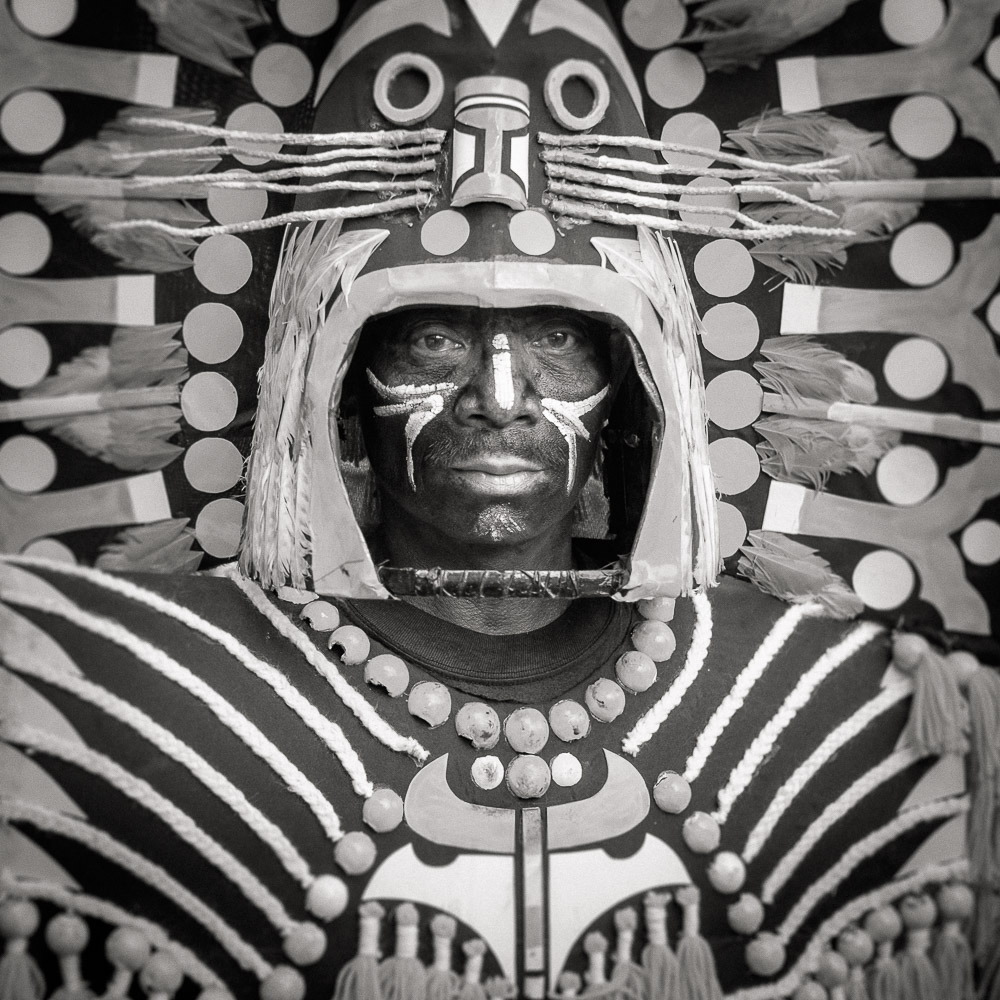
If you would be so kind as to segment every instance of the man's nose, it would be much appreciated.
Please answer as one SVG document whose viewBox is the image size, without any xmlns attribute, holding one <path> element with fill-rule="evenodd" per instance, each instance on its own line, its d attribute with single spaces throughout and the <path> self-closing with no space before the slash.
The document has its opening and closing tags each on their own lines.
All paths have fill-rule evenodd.
<svg viewBox="0 0 1000 1000">
<path fill-rule="evenodd" d="M 503 333 L 498 333 L 487 339 L 480 352 L 476 369 L 456 400 L 455 413 L 460 422 L 473 426 L 502 428 L 514 424 L 533 425 L 542 415 L 540 399 L 535 387 L 532 360 L 523 344 Z"/>
</svg>

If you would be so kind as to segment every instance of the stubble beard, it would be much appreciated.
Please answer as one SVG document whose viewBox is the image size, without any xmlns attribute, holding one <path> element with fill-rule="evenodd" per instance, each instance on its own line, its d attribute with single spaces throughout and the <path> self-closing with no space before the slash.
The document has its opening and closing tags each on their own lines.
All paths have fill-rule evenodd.
<svg viewBox="0 0 1000 1000">
<path fill-rule="evenodd" d="M 477 515 L 472 530 L 477 537 L 495 544 L 518 539 L 526 532 L 527 526 L 522 518 L 515 511 L 510 504 L 500 503 L 489 505 Z"/>
</svg>

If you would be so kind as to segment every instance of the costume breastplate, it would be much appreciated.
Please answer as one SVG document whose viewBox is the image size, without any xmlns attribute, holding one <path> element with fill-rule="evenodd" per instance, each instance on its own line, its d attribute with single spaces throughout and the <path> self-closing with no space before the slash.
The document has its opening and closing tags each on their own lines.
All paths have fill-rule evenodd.
<svg viewBox="0 0 1000 1000">
<path fill-rule="evenodd" d="M 430 996 L 412 984 L 445 969 L 465 995 L 570 996 L 584 981 L 591 994 L 668 996 L 659 976 L 668 955 L 690 996 L 781 997 L 791 993 L 868 913 L 965 873 L 965 778 L 960 755 L 940 757 L 899 737 L 910 716 L 914 679 L 887 665 L 885 632 L 874 624 L 833 622 L 806 605 L 787 608 L 730 580 L 709 597 L 680 602 L 672 626 L 678 642 L 645 691 L 626 690 L 620 712 L 604 710 L 602 679 L 623 690 L 615 662 L 595 663 L 592 673 L 552 701 L 527 706 L 470 696 L 401 661 L 374 641 L 365 650 L 296 605 L 273 601 L 247 581 L 119 577 L 71 568 L 6 565 L 2 577 L 5 778 L 2 787 L 6 893 L 85 916 L 98 942 L 117 924 L 139 925 L 178 960 L 187 980 L 246 996 L 292 996 L 300 981 L 308 997 L 368 996 L 365 975 L 381 975 L 380 996 Z M 584 708 L 589 730 L 583 737 L 554 709 L 567 703 Z M 30 949 L 44 954 L 40 930 Z"/>
</svg>

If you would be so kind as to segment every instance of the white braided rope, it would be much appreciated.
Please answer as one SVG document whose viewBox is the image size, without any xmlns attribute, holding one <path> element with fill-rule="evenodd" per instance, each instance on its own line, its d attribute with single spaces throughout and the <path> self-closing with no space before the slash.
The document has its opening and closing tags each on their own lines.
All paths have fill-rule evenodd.
<svg viewBox="0 0 1000 1000">
<path fill-rule="evenodd" d="M 415 143 L 442 142 L 447 133 L 438 129 L 366 131 L 331 133 L 259 132 L 229 129 L 217 126 L 203 125 L 176 119 L 130 115 L 126 120 L 128 124 L 169 132 L 182 132 L 220 138 L 246 141 L 319 146 L 350 146 L 357 145 L 402 146 Z"/>
<path fill-rule="evenodd" d="M 904 749 L 894 753 L 863 774 L 815 819 L 791 848 L 781 859 L 763 884 L 761 892 L 762 901 L 769 904 L 794 873 L 805 857 L 829 829 L 876 789 L 920 758 L 912 749 Z"/>
<path fill-rule="evenodd" d="M 56 883 L 18 877 L 0 870 L 0 894 L 18 898 L 44 900 L 68 911 L 84 915 L 114 926 L 125 926 L 139 930 L 155 949 L 169 951 L 177 960 L 186 975 L 204 989 L 221 990 L 228 998 L 232 996 L 219 977 L 211 970 L 189 949 L 171 938 L 161 926 L 147 919 L 135 915 L 104 899 L 80 892 L 71 891 Z"/>
<path fill-rule="evenodd" d="M 918 825 L 934 819 L 951 817 L 969 811 L 969 800 L 966 795 L 925 803 L 899 814 L 889 823 L 877 829 L 853 844 L 824 875 L 810 886 L 782 922 L 775 933 L 786 944 L 800 928 L 814 908 L 826 897 L 835 892 L 839 885 L 865 860 L 873 856 L 882 848 Z"/>
<path fill-rule="evenodd" d="M 552 214 L 569 218 L 597 221 L 624 226 L 644 226 L 657 231 L 676 232 L 749 241 L 784 238 L 792 236 L 818 236 L 826 239 L 851 238 L 856 235 L 854 231 L 846 228 L 822 227 L 793 224 L 763 224 L 753 229 L 736 229 L 729 225 L 709 225 L 664 218 L 660 216 L 617 211 L 606 208 L 603 202 L 588 202 L 546 194 L 542 201 Z M 715 208 L 699 209 L 695 206 L 691 206 L 692 213 L 711 214 Z"/>
<path fill-rule="evenodd" d="M 264 915 L 281 935 L 286 935 L 299 925 L 289 915 L 282 904 L 248 868 L 197 824 L 192 817 L 142 779 L 132 774 L 109 757 L 79 743 L 70 742 L 33 728 L 15 724 L 7 727 L 6 736 L 11 743 L 26 746 L 66 761 L 104 780 L 113 787 L 157 816 L 181 838 L 230 880 Z"/>
<path fill-rule="evenodd" d="M 172 159 L 189 160 L 196 157 L 216 157 L 238 153 L 260 157 L 266 156 L 268 161 L 297 164 L 325 163 L 340 159 L 361 158 L 373 158 L 394 160 L 432 155 L 440 151 L 441 142 L 431 142 L 417 145 L 397 147 L 365 146 L 336 147 L 309 153 L 288 153 L 268 150 L 264 152 L 257 146 L 241 146 L 235 141 L 222 145 L 207 145 L 192 147 L 167 147 L 145 150 L 127 150 L 108 154 L 107 159 L 113 162 L 121 162 Z M 213 184 L 226 174 L 204 174 L 205 180 Z M 129 174 L 127 181 L 160 175 L 137 174 Z"/>
<path fill-rule="evenodd" d="M 740 989 L 726 995 L 725 1000 L 773 1000 L 790 996 L 800 983 L 803 975 L 816 969 L 827 945 L 847 926 L 858 921 L 868 912 L 928 885 L 967 877 L 968 863 L 966 858 L 944 864 L 929 866 L 900 880 L 887 884 L 853 899 L 838 910 L 821 924 L 792 968 L 778 980 L 764 985 Z"/>
<path fill-rule="evenodd" d="M 39 565 L 50 571 L 82 579 L 146 606 L 177 621 L 210 640 L 219 644 L 246 669 L 266 683 L 303 722 L 335 755 L 349 776 L 355 791 L 366 798 L 372 794 L 374 786 L 367 776 L 363 763 L 338 724 L 327 718 L 306 699 L 282 672 L 257 657 L 233 635 L 203 618 L 188 608 L 128 581 L 99 570 L 63 563 L 54 563 L 21 558 L 8 560 L 17 565 Z"/>
<path fill-rule="evenodd" d="M 252 232 L 271 228 L 284 227 L 293 223 L 382 216 L 391 212 L 426 206 L 432 198 L 429 191 L 368 204 L 286 212 L 258 220 L 193 228 L 176 226 L 153 219 L 137 219 L 105 224 L 102 228 L 109 231 L 117 231 L 138 229 L 155 231 L 178 237 L 189 238 L 206 238 L 211 236 Z"/>
<path fill-rule="evenodd" d="M 719 806 L 712 814 L 718 823 L 725 823 L 735 803 L 752 782 L 759 768 L 772 752 L 780 735 L 808 703 L 818 686 L 833 672 L 864 646 L 885 630 L 873 622 L 864 622 L 857 626 L 837 644 L 826 651 L 800 679 L 777 711 L 768 721 L 749 747 L 718 795 Z"/>
<path fill-rule="evenodd" d="M 782 817 L 802 790 L 845 744 L 859 734 L 875 719 L 912 693 L 912 683 L 908 680 L 883 689 L 875 698 L 868 701 L 827 735 L 821 743 L 796 769 L 775 795 L 764 814 L 751 831 L 742 852 L 743 859 L 748 863 L 753 861 L 765 845 Z"/>
<path fill-rule="evenodd" d="M 203 926 L 242 968 L 263 979 L 273 971 L 272 966 L 212 909 L 176 880 L 163 868 L 104 832 L 83 821 L 20 800 L 0 798 L 0 817 L 9 821 L 24 822 L 44 831 L 54 833 L 77 842 L 114 863 L 146 883 Z"/>
<path fill-rule="evenodd" d="M 647 149 L 662 152 L 675 152 L 705 156 L 712 160 L 734 164 L 769 174 L 785 174 L 792 176 L 839 175 L 838 167 L 848 162 L 849 157 L 843 156 L 797 163 L 781 163 L 754 159 L 745 155 L 722 150 L 688 144 L 653 139 L 647 136 L 620 136 L 588 133 L 570 135 L 540 132 L 536 138 L 544 146 L 565 147 L 603 146 Z"/>
<path fill-rule="evenodd" d="M 767 195 L 769 200 L 793 204 L 821 215 L 836 218 L 837 212 L 774 185 L 765 183 L 737 183 L 720 189 L 676 183 L 664 183 L 642 180 L 628 175 L 608 173 L 585 167 L 577 167 L 556 162 L 549 162 L 544 166 L 547 177 L 563 179 L 601 187 L 617 188 L 642 193 L 702 197 L 721 192 L 728 194 L 750 194 Z M 210 177 L 228 177 L 226 174 L 210 175 Z"/>
<path fill-rule="evenodd" d="M 720 704 L 699 736 L 695 747 L 688 759 L 683 776 L 689 783 L 697 779 L 710 756 L 718 740 L 725 731 L 737 711 L 743 704 L 757 682 L 788 640 L 804 617 L 821 613 L 819 604 L 810 602 L 791 606 L 786 610 L 774 625 L 747 664 L 737 676 L 729 692 Z"/>
<path fill-rule="evenodd" d="M 644 714 L 622 741 L 623 751 L 633 756 L 637 755 L 643 745 L 649 741 L 679 704 L 703 667 L 711 645 L 713 622 L 711 602 L 705 592 L 699 591 L 693 595 L 692 601 L 696 616 L 691 643 L 684 665 L 673 682 L 653 707 Z"/>
<path fill-rule="evenodd" d="M 256 756 L 271 768 L 287 787 L 305 803 L 331 841 L 339 840 L 344 833 L 338 816 L 329 801 L 311 781 L 248 718 L 238 711 L 212 687 L 164 652 L 136 635 L 116 621 L 92 614 L 64 600 L 56 601 L 10 589 L 4 591 L 4 597 L 13 603 L 32 606 L 40 611 L 57 616 L 128 651 L 141 662 L 178 686 L 200 702 Z"/>
<path fill-rule="evenodd" d="M 280 828 L 260 812 L 235 785 L 190 747 L 139 709 L 91 681 L 70 674 L 29 657 L 25 662 L 15 663 L 9 658 L 6 663 L 12 669 L 63 689 L 133 729 L 160 751 L 180 764 L 233 811 L 273 852 L 287 872 L 307 890 L 316 879 L 304 859 Z"/>
<path fill-rule="evenodd" d="M 399 734 L 380 716 L 372 705 L 344 679 L 333 663 L 276 607 L 271 603 L 258 585 L 241 574 L 234 564 L 226 569 L 226 576 L 233 580 L 254 606 L 274 627 L 279 633 L 293 644 L 311 665 L 330 685 L 338 697 L 354 714 L 369 733 L 390 749 L 406 753 L 418 762 L 426 761 L 430 754 L 416 739 Z"/>
</svg>

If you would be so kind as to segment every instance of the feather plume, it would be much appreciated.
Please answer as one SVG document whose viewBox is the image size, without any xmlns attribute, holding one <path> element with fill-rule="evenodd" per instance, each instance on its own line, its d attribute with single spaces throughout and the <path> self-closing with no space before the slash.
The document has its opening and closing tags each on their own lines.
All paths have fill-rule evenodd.
<svg viewBox="0 0 1000 1000">
<path fill-rule="evenodd" d="M 118 533 L 112 541 L 102 547 L 95 564 L 99 569 L 130 572 L 145 571 L 177 573 L 187 573 L 196 571 L 204 555 L 201 551 L 191 551 L 195 533 L 187 527 L 189 519 L 179 518 L 130 527 Z"/>
<path fill-rule="evenodd" d="M 133 270 L 160 273 L 186 269 L 193 265 L 192 255 L 199 242 L 193 237 L 175 236 L 151 229 L 116 230 L 105 228 L 111 223 L 132 219 L 151 219 L 194 230 L 208 222 L 207 217 L 181 201 L 152 199 L 148 200 L 118 199 L 77 200 L 61 197 L 37 196 L 37 200 L 48 213 L 64 212 L 74 229 L 86 236 L 94 246 L 116 259 L 121 266 Z"/>
<path fill-rule="evenodd" d="M 773 238 L 759 242 L 750 248 L 751 257 L 792 281 L 803 284 L 816 284 L 820 269 L 838 270 L 846 264 L 846 243 L 837 239 L 826 240 L 811 236 L 796 236 L 785 238 Z"/>
<path fill-rule="evenodd" d="M 843 474 L 853 470 L 867 476 L 873 472 L 877 461 L 901 440 L 900 431 L 823 420 L 773 415 L 756 422 L 754 427 L 765 440 L 756 446 L 763 470 L 775 480 L 811 485 L 815 490 L 823 489 L 830 475 Z"/>
<path fill-rule="evenodd" d="M 121 110 L 116 117 L 101 128 L 96 139 L 88 139 L 55 154 L 43 162 L 41 171 L 52 174 L 121 177 L 137 174 L 163 176 L 174 176 L 208 172 L 221 162 L 221 155 L 197 153 L 181 157 L 151 157 L 144 155 L 156 150 L 177 150 L 203 148 L 215 141 L 196 134 L 155 129 L 136 123 L 137 118 L 163 118 L 198 125 L 213 125 L 216 115 L 211 109 L 181 108 L 160 109 L 140 107 L 128 107 Z"/>
<path fill-rule="evenodd" d="M 248 481 L 246 531 L 240 563 L 245 573 L 256 575 L 264 586 L 306 586 L 311 533 L 309 524 L 311 476 L 310 404 L 305 392 L 312 342 L 338 289 L 346 295 L 353 279 L 388 234 L 388 230 L 360 230 L 342 233 L 340 220 L 288 231 L 271 293 L 270 323 L 265 344 L 265 360 L 259 375 L 260 395 Z"/>
<path fill-rule="evenodd" d="M 742 66 L 757 68 L 765 56 L 783 50 L 798 41 L 811 36 L 839 20 L 852 0 L 709 0 L 691 12 L 697 28 L 685 37 L 685 41 L 702 43 L 701 58 L 708 70 L 733 70 Z"/>
<path fill-rule="evenodd" d="M 778 532 L 756 530 L 749 533 L 749 544 L 742 547 L 736 571 L 749 579 L 762 591 L 791 603 L 818 602 L 835 618 L 848 619 L 856 617 L 864 608 L 863 602 L 846 583 L 814 549 L 793 540 Z"/>
<path fill-rule="evenodd" d="M 257 0 L 139 0 L 139 5 L 148 15 L 156 27 L 158 43 L 170 51 L 230 76 L 242 76 L 232 60 L 251 56 L 257 51 L 248 34 L 249 30 L 269 23 L 269 18 Z"/>
<path fill-rule="evenodd" d="M 874 377 L 867 369 L 807 336 L 783 336 L 767 339 L 761 344 L 760 353 L 769 360 L 753 364 L 761 376 L 761 386 L 794 403 L 799 403 L 804 398 L 833 402 L 839 401 L 872 404 L 877 403 L 877 392 Z"/>
<path fill-rule="evenodd" d="M 121 327 L 113 331 L 110 344 L 88 347 L 72 359 L 60 365 L 56 372 L 21 394 L 33 398 L 85 392 L 99 393 L 107 390 L 178 384 L 187 376 L 187 352 L 174 338 L 181 328 L 177 323 L 150 327 Z M 56 416 L 24 422 L 28 430 L 47 430 L 85 453 L 129 470 L 148 470 L 162 468 L 184 450 L 168 441 L 179 431 L 181 410 L 172 404 L 109 410 L 72 416 Z"/>
<path fill-rule="evenodd" d="M 884 133 L 865 130 L 844 119 L 822 112 L 807 112 L 786 114 L 775 108 L 739 122 L 738 128 L 727 131 L 728 144 L 738 148 L 752 158 L 782 163 L 794 163 L 837 157 L 848 158 L 838 168 L 840 179 L 895 179 L 916 177 L 916 169 L 912 162 L 893 148 L 887 141 Z"/>
</svg>

